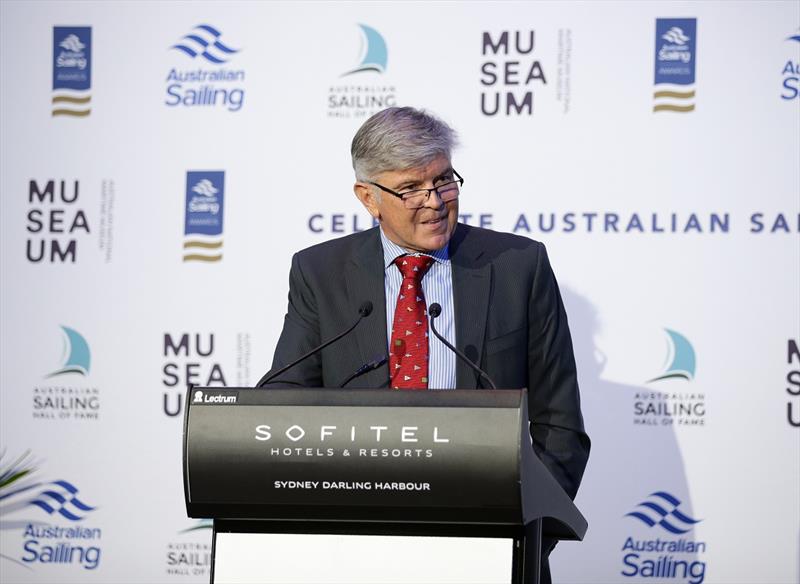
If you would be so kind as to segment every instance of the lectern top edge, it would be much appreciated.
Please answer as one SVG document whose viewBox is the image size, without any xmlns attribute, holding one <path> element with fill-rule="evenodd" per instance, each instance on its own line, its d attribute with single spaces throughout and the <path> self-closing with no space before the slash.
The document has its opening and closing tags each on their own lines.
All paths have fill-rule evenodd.
<svg viewBox="0 0 800 584">
<path fill-rule="evenodd" d="M 386 388 L 370 389 L 301 388 L 283 389 L 263 389 L 228 387 L 193 387 L 187 393 L 187 405 L 198 406 L 223 404 L 232 405 L 326 405 L 344 405 L 356 407 L 368 407 L 401 405 L 407 407 L 419 406 L 516 408 L 520 407 L 524 390 L 493 390 L 489 391 L 467 390 L 450 390 L 400 391 Z M 202 399 L 196 399 L 197 391 L 202 392 Z"/>
</svg>

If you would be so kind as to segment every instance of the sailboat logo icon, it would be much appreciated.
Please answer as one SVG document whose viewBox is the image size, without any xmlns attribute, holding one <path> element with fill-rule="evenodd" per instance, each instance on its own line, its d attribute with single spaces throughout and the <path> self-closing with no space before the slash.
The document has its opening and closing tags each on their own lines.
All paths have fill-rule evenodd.
<svg viewBox="0 0 800 584">
<path fill-rule="evenodd" d="M 359 65 L 354 69 L 343 74 L 342 77 L 356 73 L 368 71 L 372 71 L 380 73 L 384 73 L 386 69 L 388 60 L 388 52 L 386 42 L 380 33 L 372 27 L 363 24 L 359 24 L 363 36 L 362 51 Z"/>
<path fill-rule="evenodd" d="M 668 336 L 668 349 L 665 369 L 662 375 L 655 377 L 647 382 L 651 382 L 673 378 L 679 378 L 689 381 L 693 380 L 695 375 L 696 361 L 695 352 L 691 344 L 685 336 L 671 329 L 664 329 Z"/>
<path fill-rule="evenodd" d="M 88 375 L 90 368 L 90 353 L 89 346 L 84 337 L 79 333 L 73 329 L 62 325 L 61 328 L 64 334 L 64 354 L 62 358 L 62 367 L 46 376 L 49 378 L 69 373 L 77 373 L 84 376 Z"/>
</svg>

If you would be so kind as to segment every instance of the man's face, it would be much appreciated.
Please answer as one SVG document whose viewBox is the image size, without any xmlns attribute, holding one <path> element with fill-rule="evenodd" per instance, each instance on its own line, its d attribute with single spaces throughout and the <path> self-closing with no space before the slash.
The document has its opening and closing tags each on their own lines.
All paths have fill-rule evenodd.
<svg viewBox="0 0 800 584">
<path fill-rule="evenodd" d="M 357 182 L 354 187 L 355 194 L 373 217 L 378 219 L 385 234 L 391 241 L 411 252 L 429 252 L 443 248 L 449 241 L 456 227 L 458 216 L 458 198 L 445 204 L 435 192 L 431 193 L 423 207 L 416 209 L 406 209 L 402 200 L 367 183 Z M 441 155 L 423 167 L 393 171 L 386 171 L 372 178 L 373 182 L 400 193 L 413 189 L 430 188 L 443 176 L 452 173 L 452 167 L 449 159 Z"/>
</svg>

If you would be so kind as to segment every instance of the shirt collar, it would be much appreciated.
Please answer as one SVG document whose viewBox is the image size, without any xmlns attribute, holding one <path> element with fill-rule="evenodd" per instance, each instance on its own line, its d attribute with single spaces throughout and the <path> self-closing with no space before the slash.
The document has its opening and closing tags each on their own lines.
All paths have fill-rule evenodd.
<svg viewBox="0 0 800 584">
<path fill-rule="evenodd" d="M 440 263 L 449 263 L 449 243 L 443 248 L 439 250 L 435 250 L 429 253 L 411 253 L 396 244 L 390 240 L 386 236 L 382 228 L 379 228 L 383 251 L 385 268 L 391 266 L 398 257 L 405 255 L 424 255 L 430 257 Z"/>
</svg>

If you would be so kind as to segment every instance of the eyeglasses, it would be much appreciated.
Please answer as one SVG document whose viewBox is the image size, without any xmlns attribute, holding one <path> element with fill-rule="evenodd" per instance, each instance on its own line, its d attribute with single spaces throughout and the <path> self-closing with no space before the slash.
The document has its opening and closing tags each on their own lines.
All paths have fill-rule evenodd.
<svg viewBox="0 0 800 584">
<path fill-rule="evenodd" d="M 460 189 L 465 180 L 453 169 L 451 174 L 446 174 L 438 179 L 433 188 L 427 189 L 414 189 L 400 193 L 374 182 L 366 181 L 367 183 L 377 187 L 383 191 L 399 198 L 402 200 L 406 209 L 414 210 L 424 207 L 430 196 L 434 191 L 438 195 L 443 203 L 451 202 L 459 197 Z M 456 178 L 452 178 L 454 174 Z"/>
</svg>

